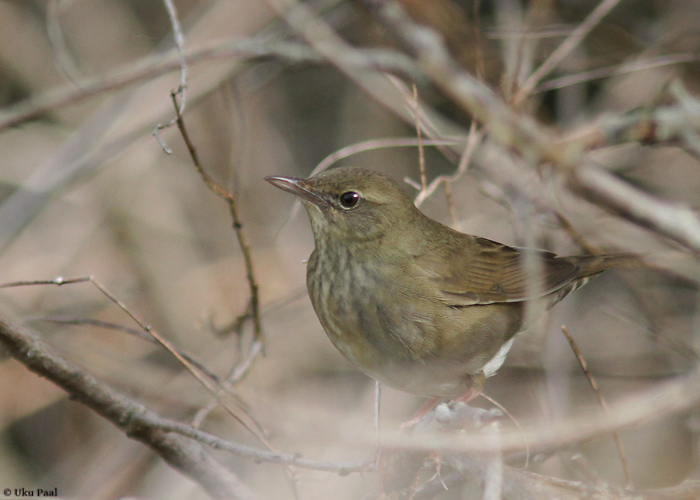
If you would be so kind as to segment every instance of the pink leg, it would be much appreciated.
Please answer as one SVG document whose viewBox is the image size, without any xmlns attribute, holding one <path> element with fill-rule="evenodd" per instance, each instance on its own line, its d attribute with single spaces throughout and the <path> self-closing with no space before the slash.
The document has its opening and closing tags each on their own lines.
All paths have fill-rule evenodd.
<svg viewBox="0 0 700 500">
<path fill-rule="evenodd" d="M 414 427 L 424 416 L 434 409 L 443 398 L 437 397 L 432 397 L 427 399 L 411 417 L 410 419 L 400 425 L 400 429 L 410 429 Z"/>
<path fill-rule="evenodd" d="M 453 400 L 457 402 L 467 403 L 478 396 L 482 394 L 482 390 L 481 387 L 471 387 L 458 396 L 458 397 Z"/>
</svg>

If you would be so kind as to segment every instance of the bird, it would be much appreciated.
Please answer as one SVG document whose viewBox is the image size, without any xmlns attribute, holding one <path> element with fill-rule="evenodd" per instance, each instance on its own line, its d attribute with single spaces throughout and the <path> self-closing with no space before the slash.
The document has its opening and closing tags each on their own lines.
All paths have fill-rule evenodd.
<svg viewBox="0 0 700 500">
<path fill-rule="evenodd" d="M 337 349 L 357 368 L 377 381 L 401 391 L 428 398 L 423 414 L 444 398 L 466 402 L 480 394 L 486 380 L 500 368 L 516 336 L 532 323 L 532 311 L 543 312 L 605 270 L 629 264 L 635 258 L 629 254 L 559 256 L 544 250 L 518 248 L 457 231 L 423 214 L 404 190 L 387 175 L 361 167 L 337 167 L 306 179 L 281 176 L 264 177 L 271 185 L 298 196 L 305 208 L 311 224 L 315 246 L 307 265 L 307 286 L 312 305 L 325 332 Z"/>
</svg>

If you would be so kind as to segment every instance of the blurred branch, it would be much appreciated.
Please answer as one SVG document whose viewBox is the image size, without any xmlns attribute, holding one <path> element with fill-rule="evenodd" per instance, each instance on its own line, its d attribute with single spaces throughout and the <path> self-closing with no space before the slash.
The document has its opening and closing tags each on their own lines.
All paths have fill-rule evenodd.
<svg viewBox="0 0 700 500">
<path fill-rule="evenodd" d="M 526 80 L 513 98 L 513 103 L 517 108 L 528 97 L 532 94 L 538 83 L 564 60 L 599 23 L 612 9 L 620 3 L 620 0 L 602 0 L 598 5 L 571 33 Z"/>
<path fill-rule="evenodd" d="M 342 72 L 361 89 L 382 105 L 408 123 L 415 124 L 411 103 L 401 94 L 396 92 L 397 82 L 381 68 L 369 64 L 364 52 L 353 47 L 340 37 L 331 26 L 318 16 L 304 3 L 293 0 L 265 0 L 268 5 L 277 12 L 292 29 L 303 37 L 310 46 L 314 49 L 329 63 Z M 458 134 L 458 129 L 429 107 L 425 107 L 421 126 L 426 135 L 436 138 L 441 138 Z M 425 76 L 413 62 L 407 58 L 408 66 L 417 69 L 408 74 L 415 83 L 422 83 L 426 80 Z"/>
<path fill-rule="evenodd" d="M 491 452 L 479 454 L 457 450 L 458 446 L 437 447 L 418 449 L 409 445 L 396 444 L 386 451 L 382 465 L 390 491 L 408 493 L 404 498 L 425 499 L 435 498 L 436 493 L 461 483 L 472 482 L 482 485 L 485 499 L 489 489 L 501 490 L 498 497 L 504 500 L 573 500 L 584 498 L 604 498 L 608 500 L 695 500 L 700 494 L 700 481 L 688 480 L 677 486 L 654 490 L 637 490 L 587 484 L 583 482 L 560 479 L 543 475 L 500 463 L 494 468 L 494 452 L 499 449 L 498 443 L 491 446 Z M 498 441 L 497 416 L 494 412 L 457 403 L 441 405 L 423 418 L 413 430 L 413 435 L 418 438 L 424 437 L 428 441 L 440 435 L 458 445 L 457 441 L 470 441 L 477 437 L 486 442 Z M 436 453 L 436 448 L 440 456 L 440 469 L 455 470 L 455 474 L 446 473 L 445 477 L 438 476 L 414 491 L 414 479 L 423 463 Z M 490 472 L 495 472 L 495 476 L 488 477 Z"/>
<path fill-rule="evenodd" d="M 31 321 L 51 322 L 58 324 L 68 325 L 89 326 L 127 333 L 155 345 L 160 345 L 158 341 L 150 335 L 139 329 L 127 327 L 123 325 L 118 324 L 91 318 L 52 315 L 43 317 L 30 318 Z M 214 373 L 203 364 L 190 355 L 178 350 L 178 354 L 213 381 L 219 384 L 223 383 L 219 376 Z"/>
<path fill-rule="evenodd" d="M 700 157 L 700 99 L 694 97 L 687 92 L 678 80 L 670 85 L 669 92 L 677 101 L 671 105 L 636 109 L 626 113 L 606 116 L 594 123 L 568 135 L 565 140 L 568 148 L 574 148 L 582 151 L 625 143 L 638 142 L 648 145 L 677 145 L 690 149 L 696 158 Z"/>
<path fill-rule="evenodd" d="M 46 32 L 54 53 L 56 65 L 63 77 L 74 84 L 78 81 L 81 74 L 73 57 L 61 25 L 61 13 L 67 2 L 56 1 L 47 4 L 46 21 Z"/>
<path fill-rule="evenodd" d="M 608 406 L 605 399 L 600 392 L 596 380 L 588 368 L 587 364 L 574 339 L 571 335 L 566 327 L 562 325 L 561 330 L 569 343 L 576 358 L 590 385 L 596 396 L 601 407 L 606 414 L 609 412 Z M 622 465 L 627 487 L 631 489 L 633 485 L 628 463 L 621 439 L 618 432 L 613 431 L 612 434 Z"/>
<path fill-rule="evenodd" d="M 175 93 L 180 96 L 178 111 L 180 114 L 184 113 L 187 101 L 187 65 L 184 52 L 184 38 L 176 8 L 172 0 L 163 0 L 164 4 L 166 8 L 172 29 L 179 62 L 179 70 L 180 76 L 178 88 Z M 177 118 L 173 118 L 166 123 L 160 123 L 153 129 L 153 135 L 166 153 L 171 155 L 172 151 L 160 136 L 160 131 L 175 124 Z"/>
<path fill-rule="evenodd" d="M 31 330 L 0 317 L 0 341 L 14 358 L 32 371 L 61 387 L 74 399 L 86 405 L 120 429 L 128 436 L 150 447 L 172 467 L 199 484 L 211 498 L 250 500 L 255 498 L 251 491 L 241 483 L 240 479 L 202 450 L 201 445 L 180 436 L 172 435 L 153 424 L 161 420 L 156 414 L 96 379 L 87 372 L 57 355 Z"/>
<path fill-rule="evenodd" d="M 557 160 L 556 151 L 549 146 L 553 143 L 553 134 L 542 127 L 530 116 L 516 113 L 485 84 L 461 68 L 451 56 L 442 36 L 433 29 L 415 22 L 406 13 L 398 2 L 391 0 L 357 0 L 365 5 L 377 16 L 416 59 L 417 63 L 429 79 L 463 109 L 488 128 L 488 132 L 500 142 L 506 145 L 514 147 L 524 156 L 529 163 L 535 165 L 544 160 Z"/>
<path fill-rule="evenodd" d="M 54 383 L 66 391 L 73 399 L 86 405 L 120 429 L 129 437 L 140 441 L 153 449 L 173 467 L 196 481 L 214 498 L 253 499 L 253 495 L 241 484 L 239 479 L 202 450 L 193 440 L 216 449 L 227 451 L 239 457 L 264 462 L 343 474 L 360 471 L 362 464 L 352 463 L 336 463 L 303 458 L 297 453 L 284 454 L 261 450 L 228 441 L 187 425 L 160 417 L 159 415 L 95 378 L 86 371 L 56 354 L 34 331 L 0 316 L 0 343 L 7 348 L 11 356 L 32 371 Z"/>
<path fill-rule="evenodd" d="M 664 200 L 638 189 L 595 164 L 589 162 L 571 171 L 568 179 L 570 188 L 598 206 L 618 214 L 642 227 L 673 240 L 700 255 L 700 223 L 697 212 L 688 205 Z"/>
<path fill-rule="evenodd" d="M 180 69 L 182 63 L 175 50 L 164 53 L 157 53 L 113 71 L 106 76 L 87 78 L 35 97 L 23 101 L 4 110 L 0 115 L 0 132 L 63 107 L 74 104 L 93 96 L 116 90 L 141 81 L 146 81 Z M 185 53 L 185 63 L 190 65 L 209 60 L 234 58 L 259 59 L 273 58 L 296 64 L 319 64 L 324 60 L 317 52 L 306 45 L 289 41 L 268 41 L 252 38 L 251 39 L 217 40 L 192 49 Z M 416 67 L 402 54 L 385 50 L 366 49 L 347 57 L 353 64 L 381 68 L 404 75 L 416 75 Z"/>
<path fill-rule="evenodd" d="M 534 93 L 539 93 L 554 89 L 558 89 L 608 77 L 668 66 L 700 61 L 700 57 L 694 53 L 666 55 L 645 59 L 641 59 L 617 65 L 601 68 L 594 69 L 547 80 L 541 83 L 531 91 Z"/>
<path fill-rule="evenodd" d="M 255 359 L 264 354 L 265 340 L 261 319 L 259 295 L 259 289 L 255 276 L 251 251 L 243 230 L 243 224 L 237 209 L 236 200 L 232 193 L 214 180 L 202 166 L 196 148 L 190 138 L 178 105 L 176 92 L 172 92 L 171 96 L 176 114 L 176 122 L 191 157 L 193 164 L 207 186 L 212 192 L 227 202 L 233 222 L 233 226 L 244 260 L 250 296 L 247 309 L 243 316 L 253 321 L 253 340 L 249 348 L 245 359 L 232 374 L 224 388 L 228 389 L 234 384 L 238 382 L 248 373 Z M 262 426 L 247 412 L 243 412 L 244 417 L 253 422 L 253 426 L 247 425 L 220 396 L 219 392 L 211 392 L 215 399 L 225 407 L 229 412 L 233 416 L 265 444 L 271 452 L 275 450 L 264 434 Z M 298 498 L 297 487 L 297 481 L 293 470 L 286 468 L 287 476 L 294 498 Z M 195 421 L 199 425 L 208 412 L 208 408 L 204 408 L 202 412 L 195 416 Z"/>
<path fill-rule="evenodd" d="M 430 79 L 467 112 L 483 123 L 488 133 L 504 146 L 516 149 L 529 165 L 537 166 L 543 163 L 550 163 L 567 177 L 568 185 L 576 194 L 645 228 L 669 238 L 700 254 L 700 220 L 695 212 L 685 205 L 670 202 L 654 197 L 614 176 L 585 158 L 586 146 L 578 141 L 562 141 L 560 137 L 540 124 L 531 116 L 515 112 L 487 86 L 465 71 L 453 60 L 439 33 L 412 20 L 395 0 L 359 0 L 373 12 L 415 56 L 419 65 Z M 697 100 L 686 96 L 680 104 L 685 113 L 680 121 L 685 127 L 681 132 L 686 142 L 698 145 L 697 135 L 700 128 L 700 107 Z"/>
<path fill-rule="evenodd" d="M 190 373 L 222 406 L 232 416 L 244 427 L 270 449 L 272 448 L 266 437 L 266 432 L 253 416 L 246 410 L 241 402 L 226 383 L 221 384 L 218 377 L 209 377 L 209 370 L 200 370 L 198 364 L 192 362 L 164 337 L 149 325 L 142 320 L 92 275 L 87 277 L 69 278 L 58 277 L 53 280 L 42 280 L 13 282 L 1 284 L 0 288 L 9 288 L 27 286 L 55 285 L 60 286 L 79 283 L 90 283 L 126 314 L 147 334 L 179 361 Z"/>
<path fill-rule="evenodd" d="M 694 407 L 700 400 L 700 368 L 696 368 L 686 375 L 656 384 L 651 388 L 628 395 L 622 401 L 610 406 L 608 414 L 582 412 L 563 420 L 542 422 L 541 425 L 531 425 L 523 430 L 502 431 L 498 445 L 502 453 L 520 452 L 523 448 L 523 440 L 528 441 L 532 453 L 539 453 L 543 450 L 560 449 L 568 444 L 599 437 L 607 436 L 610 432 L 624 430 L 660 419 L 668 415 L 675 414 Z M 386 445 L 394 447 L 407 447 L 429 451 L 437 448 L 445 451 L 476 454 L 495 451 L 493 442 L 478 435 L 470 435 L 468 440 L 456 441 L 453 436 L 437 434 L 425 435 L 384 432 L 383 441 Z"/>
</svg>

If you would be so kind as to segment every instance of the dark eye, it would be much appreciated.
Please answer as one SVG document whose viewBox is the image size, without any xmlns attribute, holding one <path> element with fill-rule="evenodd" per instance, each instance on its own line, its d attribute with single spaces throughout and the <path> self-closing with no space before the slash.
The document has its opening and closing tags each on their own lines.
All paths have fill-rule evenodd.
<svg viewBox="0 0 700 500">
<path fill-rule="evenodd" d="M 340 197 L 340 201 L 341 205 L 345 208 L 352 208 L 357 205 L 360 198 L 359 194 L 355 192 L 350 191 L 343 193 Z"/>
</svg>

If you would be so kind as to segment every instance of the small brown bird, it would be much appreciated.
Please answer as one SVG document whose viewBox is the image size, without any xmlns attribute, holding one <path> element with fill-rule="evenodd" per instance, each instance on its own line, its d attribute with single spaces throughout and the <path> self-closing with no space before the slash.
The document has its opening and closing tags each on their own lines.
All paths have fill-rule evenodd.
<svg viewBox="0 0 700 500">
<path fill-rule="evenodd" d="M 362 371 L 380 382 L 403 391 L 432 398 L 454 398 L 465 401 L 480 393 L 484 380 L 500 368 L 516 334 L 527 328 L 525 301 L 540 298 L 542 310 L 549 308 L 603 270 L 628 263 L 631 257 L 627 255 L 613 255 L 558 257 L 550 252 L 514 248 L 486 239 L 458 232 L 422 214 L 397 184 L 384 175 L 362 168 L 342 167 L 305 179 L 276 176 L 265 179 L 273 185 L 300 197 L 311 221 L 315 244 L 307 269 L 307 286 L 314 309 L 326 333 L 337 348 Z"/>
</svg>

